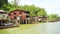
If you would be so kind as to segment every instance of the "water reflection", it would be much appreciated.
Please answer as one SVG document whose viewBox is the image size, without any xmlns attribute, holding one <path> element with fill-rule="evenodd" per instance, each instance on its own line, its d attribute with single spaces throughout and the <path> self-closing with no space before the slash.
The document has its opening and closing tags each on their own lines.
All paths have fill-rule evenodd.
<svg viewBox="0 0 60 34">
<path fill-rule="evenodd" d="M 56 22 L 52 23 L 47 23 L 46 28 L 46 34 L 60 34 L 60 22 Z"/>
<path fill-rule="evenodd" d="M 38 34 L 60 34 L 60 22 L 48 22 L 48 23 L 40 23 L 40 24 L 36 24 L 35 25 L 31 27 L 31 25 L 28 25 L 27 24 L 17 28 L 12 28 L 11 29 L 9 28 L 9 29 L 2 29 L 2 30 L 0 30 L 0 34 L 28 34 L 29 32 L 30 34 L 37 34 L 38 33 Z M 31 28 L 28 28 L 28 26 L 30 26 Z M 20 28 L 25 28 L 21 30 Z M 25 29 L 26 27 L 27 29 Z M 34 25 L 32 24 L 32 25 Z M 26 25 L 27 25 L 27 26 Z"/>
</svg>

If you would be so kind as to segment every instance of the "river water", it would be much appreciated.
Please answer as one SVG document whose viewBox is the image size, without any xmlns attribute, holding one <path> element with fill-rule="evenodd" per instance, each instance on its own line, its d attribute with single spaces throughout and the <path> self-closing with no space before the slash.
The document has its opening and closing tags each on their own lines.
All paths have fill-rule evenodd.
<svg viewBox="0 0 60 34">
<path fill-rule="evenodd" d="M 49 24 L 49 21 L 46 25 L 46 34 L 60 34 L 60 22 L 50 22 Z"/>
<path fill-rule="evenodd" d="M 14 28 L 3 29 L 1 30 L 0 28 L 0 34 L 60 34 L 60 22 L 48 22 L 46 23 L 33 24 L 28 25 L 30 24 L 23 25 L 20 25 L 20 27 Z M 32 25 L 33 25 L 33 26 L 32 27 Z"/>
</svg>

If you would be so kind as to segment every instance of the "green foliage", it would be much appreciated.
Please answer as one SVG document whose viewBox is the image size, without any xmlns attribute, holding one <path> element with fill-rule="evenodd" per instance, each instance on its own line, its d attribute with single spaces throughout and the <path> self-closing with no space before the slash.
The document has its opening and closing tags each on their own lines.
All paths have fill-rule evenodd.
<svg viewBox="0 0 60 34">
<path fill-rule="evenodd" d="M 8 0 L 0 0 L 0 6 L 1 8 L 4 4 L 7 5 L 8 5 Z"/>
<path fill-rule="evenodd" d="M 14 8 L 18 8 L 18 4 L 19 0 L 13 0 L 13 2 L 12 2 L 14 6 Z"/>
<path fill-rule="evenodd" d="M 45 8 L 39 8 L 39 12 L 36 14 L 39 16 L 43 16 L 47 17 L 47 14 L 45 10 L 43 9 Z"/>
<path fill-rule="evenodd" d="M 56 14 L 52 14 L 48 16 L 48 18 L 51 22 L 51 20 L 55 20 L 58 19 L 58 15 Z"/>
<path fill-rule="evenodd" d="M 27 5 L 23 5 L 25 6 L 19 6 L 18 8 L 22 10 L 25 10 L 30 12 L 30 15 L 35 16 L 46 16 L 47 15 L 46 11 L 42 8 L 37 7 L 33 5 L 29 6 Z"/>
<path fill-rule="evenodd" d="M 19 6 L 19 9 L 23 10 L 30 11 L 30 14 L 33 16 L 35 16 L 36 8 L 38 8 L 33 5 L 29 6 L 27 5 L 23 5 L 25 6 Z"/>
<path fill-rule="evenodd" d="M 18 8 L 19 9 L 21 10 L 29 11 L 31 16 L 46 16 L 47 14 L 46 11 L 44 10 L 44 8 L 40 8 L 35 6 L 35 5 L 24 5 L 24 6 L 19 6 L 17 5 L 15 6 L 15 4 L 18 4 L 18 2 L 16 2 L 17 0 L 16 1 L 15 0 L 13 4 L 10 4 L 7 2 L 7 0 L 0 0 L 2 6 L 1 7 L 0 9 L 4 10 L 4 11 L 11 11 L 14 10 Z M 4 1 L 6 1 L 5 3 Z M 8 6 L 7 3 L 8 3 Z M 1 2 L 2 1 L 2 2 Z M 3 4 L 3 5 L 2 5 Z M 17 8 L 16 7 L 17 7 Z"/>
<path fill-rule="evenodd" d="M 14 4 L 9 4 L 8 6 L 10 7 L 9 10 L 10 11 L 17 9 L 14 7 Z"/>
<path fill-rule="evenodd" d="M 5 5 L 6 4 L 4 4 L 1 9 L 5 11 L 9 11 L 10 7 Z"/>
<path fill-rule="evenodd" d="M 9 9 L 8 4 L 8 0 L 0 0 L 0 10 L 3 10 L 8 11 Z"/>
</svg>

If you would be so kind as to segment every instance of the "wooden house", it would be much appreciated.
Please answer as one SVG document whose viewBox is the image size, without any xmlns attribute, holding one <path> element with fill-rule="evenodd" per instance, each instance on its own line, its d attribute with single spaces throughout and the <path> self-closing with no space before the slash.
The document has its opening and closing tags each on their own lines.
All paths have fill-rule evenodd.
<svg viewBox="0 0 60 34">
<path fill-rule="evenodd" d="M 38 16 L 32 16 L 32 22 L 34 23 L 38 23 Z"/>
<path fill-rule="evenodd" d="M 18 9 L 9 12 L 9 17 L 11 20 L 16 20 L 16 22 L 17 22 L 21 24 L 21 23 L 26 23 L 26 19 L 31 17 L 30 16 L 28 11 L 24 11 L 24 10 L 18 10 Z M 17 21 L 18 20 L 18 21 Z"/>
<path fill-rule="evenodd" d="M 2 10 L 0 10 L 0 20 L 3 19 L 7 19 L 8 13 Z"/>
<path fill-rule="evenodd" d="M 15 23 L 9 22 L 8 13 L 2 10 L 0 10 L 0 28 L 9 28 L 17 26 L 18 25 L 13 24 Z"/>
<path fill-rule="evenodd" d="M 41 16 L 39 18 L 38 16 L 38 21 L 43 22 L 47 22 L 47 17 Z"/>
<path fill-rule="evenodd" d="M 0 22 L 1 24 L 4 20 L 6 23 L 6 21 L 8 17 L 8 13 L 2 10 L 0 10 Z"/>
<path fill-rule="evenodd" d="M 60 17 L 57 17 L 59 18 L 55 21 L 60 21 Z"/>
<path fill-rule="evenodd" d="M 8 19 L 7 21 L 8 13 L 2 10 L 0 10 L 0 28 L 4 28 L 6 26 L 1 26 L 5 23 L 7 23 Z"/>
</svg>

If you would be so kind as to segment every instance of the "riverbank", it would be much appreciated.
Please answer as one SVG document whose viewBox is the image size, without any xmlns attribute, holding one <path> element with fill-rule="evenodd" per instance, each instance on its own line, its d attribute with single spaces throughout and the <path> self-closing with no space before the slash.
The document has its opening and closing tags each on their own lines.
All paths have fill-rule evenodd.
<svg viewBox="0 0 60 34">
<path fill-rule="evenodd" d="M 45 28 L 44 25 L 46 24 L 40 23 L 38 24 L 26 24 L 20 25 L 20 27 L 11 28 L 5 29 L 0 29 L 0 34 L 42 34 L 44 32 L 45 34 L 44 30 L 45 32 Z"/>
<path fill-rule="evenodd" d="M 20 27 L 11 28 L 5 29 L 0 29 L 0 34 L 60 34 L 60 22 L 53 22 L 55 23 L 51 22 L 47 22 L 49 23 L 44 23 L 32 24 L 24 24 L 20 25 Z"/>
</svg>

